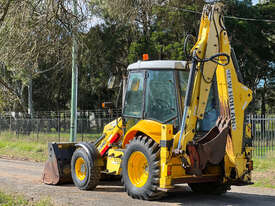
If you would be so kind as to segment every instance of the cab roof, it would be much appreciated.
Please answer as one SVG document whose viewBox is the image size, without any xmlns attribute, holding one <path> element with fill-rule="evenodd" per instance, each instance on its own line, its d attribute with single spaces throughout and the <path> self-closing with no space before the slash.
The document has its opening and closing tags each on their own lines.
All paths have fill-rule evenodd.
<svg viewBox="0 0 275 206">
<path fill-rule="evenodd" d="M 127 69 L 128 70 L 141 70 L 160 69 L 182 69 L 182 70 L 186 69 L 187 63 L 187 61 L 168 60 L 167 60 L 155 60 L 151 61 L 139 61 L 135 63 L 129 65 Z"/>
</svg>

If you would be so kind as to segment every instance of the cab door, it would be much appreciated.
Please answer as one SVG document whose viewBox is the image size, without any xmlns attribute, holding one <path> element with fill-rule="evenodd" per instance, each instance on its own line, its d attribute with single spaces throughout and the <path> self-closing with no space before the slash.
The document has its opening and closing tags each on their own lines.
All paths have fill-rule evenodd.
<svg viewBox="0 0 275 206">
<path fill-rule="evenodd" d="M 130 72 L 128 81 L 126 89 L 126 94 L 124 102 L 123 112 L 123 116 L 126 117 L 131 117 L 141 119 L 143 116 L 144 96 L 144 74 L 143 70 L 138 72 Z"/>
<path fill-rule="evenodd" d="M 129 73 L 129 75 L 126 87 L 126 92 L 124 101 L 123 112 L 123 117 L 125 128 L 125 132 L 126 132 L 132 127 L 141 119 L 143 118 L 144 104 L 144 98 L 145 72 L 143 71 L 133 71 Z"/>
<path fill-rule="evenodd" d="M 177 98 L 175 85 L 174 70 L 148 70 L 147 73 L 146 83 L 145 106 L 145 118 L 155 120 L 162 123 L 171 123 L 178 118 L 178 113 Z"/>
</svg>

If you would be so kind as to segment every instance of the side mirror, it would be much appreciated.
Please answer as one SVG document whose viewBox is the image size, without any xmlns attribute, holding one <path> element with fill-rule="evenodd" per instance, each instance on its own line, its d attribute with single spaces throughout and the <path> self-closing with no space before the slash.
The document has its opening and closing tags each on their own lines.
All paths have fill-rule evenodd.
<svg viewBox="0 0 275 206">
<path fill-rule="evenodd" d="M 114 88 L 116 79 L 116 76 L 111 76 L 108 81 L 108 89 L 110 89 Z"/>
<path fill-rule="evenodd" d="M 108 89 L 118 88 L 120 87 L 120 83 L 122 79 L 122 77 L 118 75 L 113 75 L 109 78 L 108 83 Z"/>
</svg>

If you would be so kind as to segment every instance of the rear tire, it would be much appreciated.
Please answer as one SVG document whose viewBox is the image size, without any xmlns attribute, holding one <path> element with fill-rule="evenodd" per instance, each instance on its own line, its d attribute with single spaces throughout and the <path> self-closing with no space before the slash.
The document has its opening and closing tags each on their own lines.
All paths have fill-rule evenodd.
<svg viewBox="0 0 275 206">
<path fill-rule="evenodd" d="M 96 165 L 96 157 L 94 157 L 90 160 L 89 156 L 83 148 L 78 148 L 74 153 L 72 157 L 71 164 L 71 173 L 74 184 L 80 189 L 83 190 L 91 190 L 95 189 L 98 184 L 100 180 L 100 167 Z"/>
<path fill-rule="evenodd" d="M 208 194 L 219 195 L 226 193 L 229 189 L 230 191 L 230 185 L 223 184 L 218 182 L 208 182 L 206 183 L 192 183 L 188 184 L 190 188 L 191 188 L 193 192 L 204 194 Z"/>
<path fill-rule="evenodd" d="M 129 196 L 136 199 L 142 199 L 147 200 L 158 199 L 162 197 L 164 193 L 157 191 L 159 185 L 160 169 L 160 150 L 159 145 L 150 138 L 146 136 L 138 136 L 133 139 L 129 145 L 128 145 L 122 161 L 122 181 L 124 185 L 125 189 Z"/>
</svg>

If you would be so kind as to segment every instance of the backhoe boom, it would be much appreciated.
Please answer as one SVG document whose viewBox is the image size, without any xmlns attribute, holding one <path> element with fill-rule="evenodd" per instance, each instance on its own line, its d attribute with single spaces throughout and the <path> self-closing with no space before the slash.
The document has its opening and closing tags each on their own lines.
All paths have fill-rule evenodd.
<svg viewBox="0 0 275 206">
<path fill-rule="evenodd" d="M 235 177 L 242 177 L 247 171 L 246 165 L 249 158 L 247 160 L 247 153 L 252 153 L 250 148 L 243 144 L 245 136 L 245 110 L 252 99 L 252 91 L 238 81 L 236 69 L 233 63 L 230 44 L 228 37 L 227 32 L 223 23 L 222 9 L 223 5 L 218 3 L 213 5 L 206 5 L 203 10 L 198 38 L 196 43 L 192 50 L 193 56 L 192 67 L 190 71 L 184 112 L 182 122 L 181 132 L 178 143 L 177 150 L 182 150 L 181 154 L 190 151 L 195 151 L 195 154 L 189 156 L 192 160 L 200 163 L 190 166 L 198 171 L 203 170 L 208 162 L 215 164 L 219 162 L 223 159 L 225 160 L 226 176 L 229 177 L 231 173 L 236 173 Z M 210 90 L 212 86 L 217 86 L 218 92 L 217 91 L 219 106 L 219 117 L 214 127 L 202 138 L 195 140 L 197 128 L 198 120 L 204 118 Z M 232 167 L 236 168 L 236 171 L 232 172 Z"/>
</svg>

